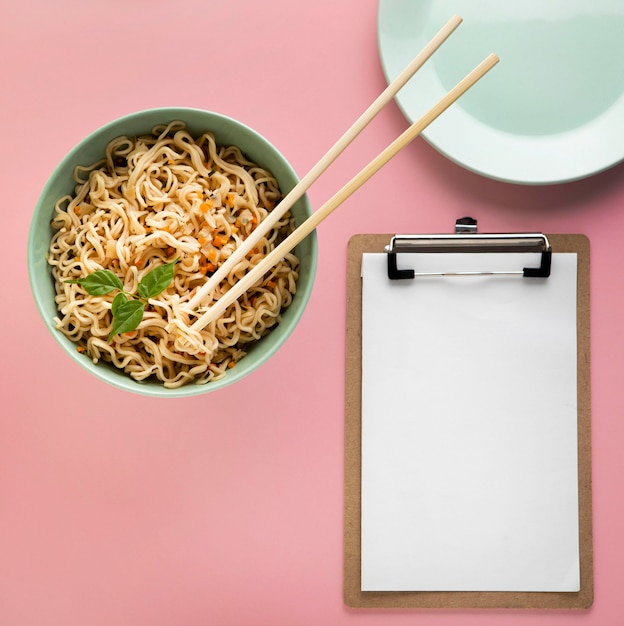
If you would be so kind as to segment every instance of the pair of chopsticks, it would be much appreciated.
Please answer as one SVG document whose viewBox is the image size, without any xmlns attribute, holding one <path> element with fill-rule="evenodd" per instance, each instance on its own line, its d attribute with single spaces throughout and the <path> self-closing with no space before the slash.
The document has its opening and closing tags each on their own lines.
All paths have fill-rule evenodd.
<svg viewBox="0 0 624 626">
<path fill-rule="evenodd" d="M 413 124 L 321 207 L 315 212 L 258 264 L 216 301 L 191 325 L 191 329 L 199 331 L 215 320 L 239 297 L 261 278 L 326 218 L 403 148 L 419 135 L 423 130 L 490 70 L 499 60 L 496 55 L 490 54 L 424 115 Z M 202 286 L 197 291 L 187 304 L 190 313 L 198 315 L 192 311 L 226 278 L 231 270 L 305 193 L 312 184 L 344 150 L 454 31 L 462 20 L 459 16 L 453 16 L 401 73 L 391 83 L 338 141 L 269 214 Z"/>
</svg>

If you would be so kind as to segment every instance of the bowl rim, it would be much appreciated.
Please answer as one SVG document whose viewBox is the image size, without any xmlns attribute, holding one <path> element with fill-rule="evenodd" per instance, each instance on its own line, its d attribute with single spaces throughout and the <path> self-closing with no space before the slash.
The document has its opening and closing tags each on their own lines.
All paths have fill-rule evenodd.
<svg viewBox="0 0 624 626">
<path fill-rule="evenodd" d="M 117 128 L 155 117 L 162 117 L 162 121 L 149 124 L 149 128 L 178 118 L 189 126 L 195 125 L 188 118 L 197 117 L 206 118 L 205 130 L 215 132 L 210 127 L 210 123 L 224 123 L 244 135 L 248 141 L 256 142 L 279 164 L 281 178 L 288 177 L 291 188 L 299 181 L 299 177 L 290 163 L 278 148 L 263 135 L 246 124 L 227 115 L 213 111 L 190 107 L 156 107 L 132 112 L 114 119 L 96 128 L 72 147 L 50 173 L 39 195 L 32 214 L 28 235 L 27 252 L 27 262 L 29 282 L 38 312 L 45 325 L 66 354 L 80 367 L 104 383 L 128 392 L 151 397 L 168 398 L 190 397 L 213 392 L 229 386 L 245 378 L 267 362 L 284 344 L 290 336 L 304 313 L 312 291 L 318 263 L 318 247 L 316 230 L 306 238 L 309 250 L 305 260 L 307 272 L 304 282 L 299 276 L 297 292 L 291 304 L 284 313 L 285 318 L 267 336 L 275 333 L 277 339 L 270 342 L 270 347 L 265 343 L 263 353 L 244 365 L 249 353 L 219 380 L 202 384 L 190 383 L 173 389 L 167 388 L 159 381 L 135 381 L 130 375 L 108 363 L 101 361 L 96 364 L 87 356 L 77 353 L 75 344 L 56 329 L 53 317 L 49 317 L 50 301 L 42 295 L 37 284 L 41 277 L 42 267 L 46 267 L 51 281 L 51 268 L 35 249 L 35 240 L 39 236 L 42 215 L 52 215 L 54 205 L 49 203 L 49 198 L 59 178 L 72 172 L 80 154 L 84 149 L 98 142 L 102 142 L 102 149 L 115 136 L 145 134 L 142 130 L 135 133 L 115 132 Z M 295 205 L 305 218 L 312 214 L 311 202 L 305 193 Z M 262 339 L 251 347 L 251 352 L 260 343 Z M 57 305 L 52 301 L 53 311 Z"/>
</svg>

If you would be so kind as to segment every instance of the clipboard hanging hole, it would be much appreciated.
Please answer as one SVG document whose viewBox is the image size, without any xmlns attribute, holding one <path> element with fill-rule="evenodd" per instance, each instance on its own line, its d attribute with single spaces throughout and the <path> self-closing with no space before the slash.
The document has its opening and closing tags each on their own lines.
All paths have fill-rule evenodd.
<svg viewBox="0 0 624 626">
<path fill-rule="evenodd" d="M 471 217 L 465 216 L 467 217 L 460 218 L 456 220 L 455 231 L 457 233 L 477 233 L 478 229 L 477 220 Z"/>
</svg>

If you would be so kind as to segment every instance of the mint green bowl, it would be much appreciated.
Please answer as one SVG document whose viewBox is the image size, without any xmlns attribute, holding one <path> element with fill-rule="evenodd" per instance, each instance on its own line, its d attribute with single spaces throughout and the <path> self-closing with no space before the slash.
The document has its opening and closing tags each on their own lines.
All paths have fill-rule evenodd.
<svg viewBox="0 0 624 626">
<path fill-rule="evenodd" d="M 105 147 L 111 139 L 121 135 L 135 136 L 150 133 L 153 126 L 175 120 L 183 120 L 192 136 L 211 131 L 219 145 L 236 145 L 253 161 L 272 172 L 285 195 L 298 183 L 298 177 L 283 155 L 266 139 L 244 124 L 220 114 L 191 108 L 158 108 L 133 113 L 106 124 L 91 134 L 70 151 L 56 168 L 47 182 L 36 205 L 31 224 L 28 243 L 28 268 L 31 287 L 36 304 L 44 322 L 58 343 L 69 357 L 100 380 L 123 390 L 154 397 L 188 397 L 219 390 L 240 380 L 263 365 L 285 342 L 301 318 L 312 291 L 317 261 L 317 244 L 315 232 L 303 240 L 295 249 L 301 265 L 296 294 L 291 304 L 283 313 L 281 322 L 264 337 L 249 348 L 247 354 L 220 380 L 203 384 L 190 384 L 174 389 L 168 389 L 158 382 L 139 382 L 108 363 L 100 362 L 95 365 L 89 357 L 76 351 L 76 345 L 55 329 L 54 318 L 57 314 L 53 281 L 46 257 L 52 233 L 50 224 L 56 199 L 74 190 L 73 172 L 75 165 L 88 165 L 102 158 Z M 312 213 L 308 197 L 304 195 L 291 210 L 298 226 Z"/>
</svg>

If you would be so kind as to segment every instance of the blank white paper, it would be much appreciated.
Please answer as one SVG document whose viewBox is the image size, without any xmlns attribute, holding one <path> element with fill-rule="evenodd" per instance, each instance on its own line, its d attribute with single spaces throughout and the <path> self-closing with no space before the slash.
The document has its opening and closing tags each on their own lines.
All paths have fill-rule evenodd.
<svg viewBox="0 0 624 626">
<path fill-rule="evenodd" d="M 389 281 L 384 254 L 364 254 L 362 266 L 362 504 L 361 585 L 363 591 L 517 591 L 572 592 L 580 589 L 578 506 L 576 292 L 577 255 L 554 253 L 551 276 L 546 279 L 489 276 L 418 278 L 413 280 Z M 449 271 L 518 268 L 535 265 L 535 254 L 425 254 L 399 255 L 399 267 L 418 264 L 418 271 Z"/>
</svg>

